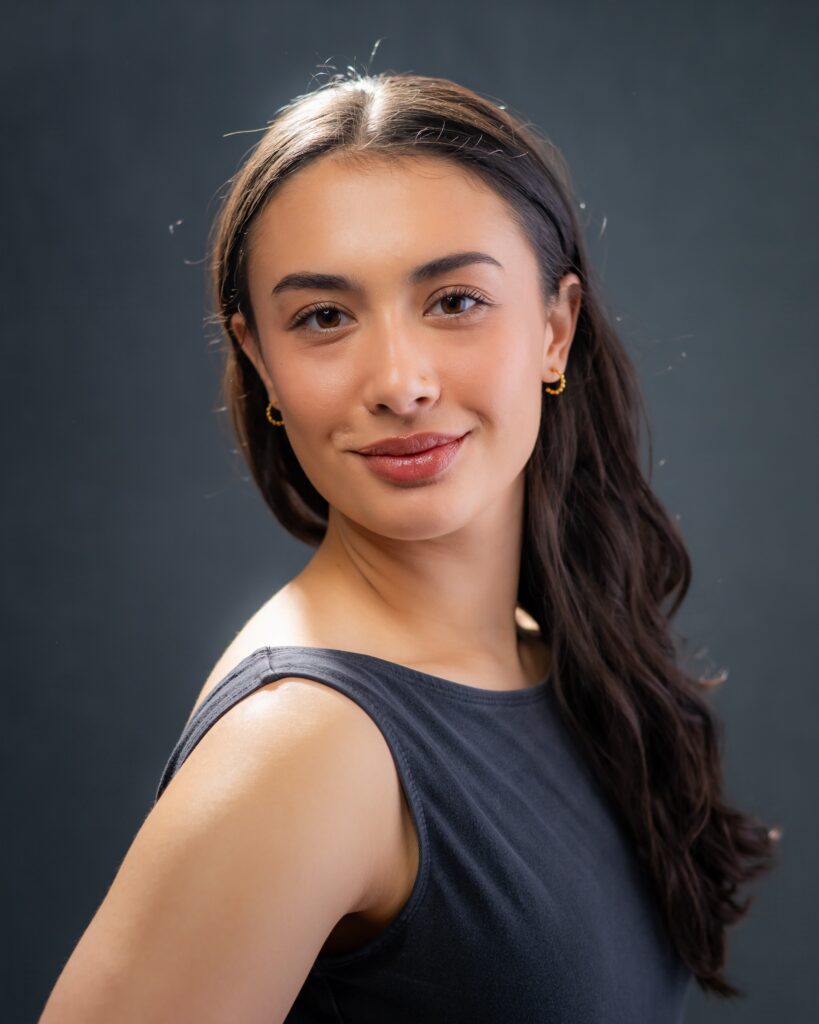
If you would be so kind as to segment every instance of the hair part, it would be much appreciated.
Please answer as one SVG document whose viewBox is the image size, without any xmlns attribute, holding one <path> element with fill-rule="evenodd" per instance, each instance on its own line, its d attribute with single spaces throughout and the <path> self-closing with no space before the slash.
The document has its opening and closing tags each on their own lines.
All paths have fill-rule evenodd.
<svg viewBox="0 0 819 1024">
<path fill-rule="evenodd" d="M 305 475 L 283 429 L 272 430 L 266 420 L 267 390 L 230 329 L 231 315 L 240 310 L 254 335 L 257 329 L 248 287 L 248 261 L 257 217 L 281 184 L 309 163 L 331 153 L 362 161 L 423 155 L 443 158 L 475 176 L 502 198 L 536 254 L 544 303 L 554 300 L 561 277 L 571 270 L 581 280 L 582 300 L 570 356 L 572 385 L 557 402 L 544 395 L 539 436 L 525 468 L 524 530 L 517 604 L 537 622 L 552 652 L 551 680 L 563 717 L 580 742 L 599 781 L 630 836 L 674 946 L 703 991 L 727 997 L 746 994 L 725 979 L 726 929 L 747 913 L 751 897 L 740 895 L 747 884 L 774 866 L 777 832 L 727 805 L 722 794 L 722 728 L 705 693 L 717 681 L 687 676 L 678 661 L 672 622 L 691 584 L 691 564 L 680 531 L 651 489 L 639 466 L 640 426 L 645 425 L 651 462 L 650 429 L 634 368 L 604 306 L 576 213 L 569 173 L 558 148 L 526 122 L 470 90 L 445 79 L 386 72 L 373 76 L 339 75 L 282 108 L 233 179 L 211 233 L 211 283 L 215 314 L 228 339 L 222 390 L 242 452 L 267 505 L 293 537 L 317 547 L 326 533 L 328 505 Z"/>
</svg>

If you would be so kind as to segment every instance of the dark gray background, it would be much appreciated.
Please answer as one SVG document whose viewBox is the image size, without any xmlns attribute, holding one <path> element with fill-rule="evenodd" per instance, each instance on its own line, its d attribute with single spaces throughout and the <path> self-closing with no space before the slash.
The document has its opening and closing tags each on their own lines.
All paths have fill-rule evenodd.
<svg viewBox="0 0 819 1024">
<path fill-rule="evenodd" d="M 714 698 L 726 728 L 726 788 L 731 801 L 784 829 L 781 870 L 760 887 L 751 915 L 731 936 L 730 978 L 750 991 L 749 999 L 727 1006 L 692 993 L 686 1021 L 805 1022 L 817 1020 L 816 762 L 816 260 L 816 7 L 807 3 L 738 2 L 646 3 L 262 3 L 166 2 L 154 5 L 39 3 L 6 7 L 3 83 L 4 464 L 7 472 L 3 538 L 4 740 L 8 789 L 4 833 L 4 1020 L 32 1022 L 103 896 L 148 809 L 161 771 L 207 673 L 244 619 L 303 565 L 310 552 L 275 524 L 250 484 L 218 407 L 219 352 L 206 325 L 203 258 L 206 228 L 224 183 L 259 134 L 225 134 L 264 126 L 279 105 L 314 86 L 321 64 L 363 66 L 380 37 L 372 67 L 448 76 L 523 111 L 561 147 L 570 164 L 592 251 L 645 387 L 655 432 L 654 485 L 683 528 L 694 562 L 694 584 L 680 621 L 705 671 L 727 668 L 730 678 Z"/>
</svg>

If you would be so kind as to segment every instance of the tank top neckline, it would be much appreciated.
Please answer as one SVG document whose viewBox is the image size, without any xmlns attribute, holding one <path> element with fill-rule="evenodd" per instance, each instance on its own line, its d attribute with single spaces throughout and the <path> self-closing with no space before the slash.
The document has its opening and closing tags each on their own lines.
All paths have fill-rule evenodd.
<svg viewBox="0 0 819 1024">
<path fill-rule="evenodd" d="M 263 646 L 248 657 L 253 658 L 262 651 L 266 652 L 272 668 L 276 658 L 285 657 L 290 653 L 307 656 L 324 654 L 349 659 L 362 661 L 373 666 L 380 665 L 407 676 L 429 687 L 472 700 L 505 703 L 525 702 L 547 695 L 551 690 L 551 671 L 541 680 L 531 686 L 509 690 L 496 690 L 475 686 L 432 674 L 413 667 L 374 655 L 346 649 L 298 645 Z"/>
</svg>

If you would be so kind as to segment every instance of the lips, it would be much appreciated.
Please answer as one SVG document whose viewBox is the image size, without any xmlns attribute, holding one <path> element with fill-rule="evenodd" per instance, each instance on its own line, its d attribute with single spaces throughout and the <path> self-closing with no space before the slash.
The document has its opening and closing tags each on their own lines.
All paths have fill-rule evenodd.
<svg viewBox="0 0 819 1024">
<path fill-rule="evenodd" d="M 384 438 L 368 446 L 357 450 L 360 455 L 389 455 L 396 456 L 417 454 L 458 440 L 465 435 L 461 434 L 430 432 L 425 432 L 407 436 L 397 436 Z"/>
<path fill-rule="evenodd" d="M 445 435 L 428 433 L 411 437 L 384 439 L 369 448 L 400 447 L 400 453 L 356 452 L 369 471 L 393 484 L 412 487 L 438 480 L 458 456 L 470 436 L 468 432 L 462 435 Z M 410 445 L 416 450 L 409 452 L 405 451 Z M 431 447 L 422 447 L 434 441 Z"/>
</svg>

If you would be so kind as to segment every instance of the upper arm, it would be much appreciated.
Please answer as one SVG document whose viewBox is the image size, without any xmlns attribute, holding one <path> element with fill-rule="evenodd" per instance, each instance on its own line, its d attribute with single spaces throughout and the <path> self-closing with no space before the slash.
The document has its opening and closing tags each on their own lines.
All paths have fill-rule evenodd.
<svg viewBox="0 0 819 1024">
<path fill-rule="evenodd" d="M 106 896 L 60 976 L 39 1024 L 137 1024 L 233 1022 L 273 1024 L 284 1019 L 326 938 L 339 919 L 365 902 L 377 876 L 378 826 L 391 785 L 384 772 L 384 750 L 369 718 L 354 702 L 331 688 L 302 679 L 283 679 L 252 693 L 215 722 L 190 754 L 142 824 Z"/>
</svg>

